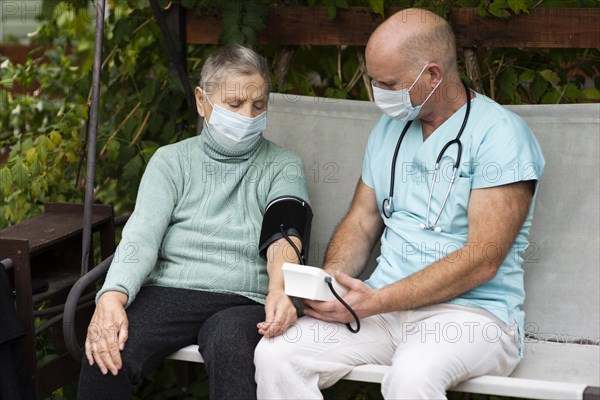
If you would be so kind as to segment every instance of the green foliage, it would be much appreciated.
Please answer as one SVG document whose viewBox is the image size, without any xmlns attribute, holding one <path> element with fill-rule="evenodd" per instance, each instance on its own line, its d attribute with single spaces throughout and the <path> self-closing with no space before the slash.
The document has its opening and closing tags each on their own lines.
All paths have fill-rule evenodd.
<svg viewBox="0 0 600 400">
<path fill-rule="evenodd" d="M 7 162 L 0 164 L 0 196 L 3 200 L 0 204 L 1 226 L 19 221 L 39 211 L 39 205 L 46 200 L 57 201 L 78 200 L 79 196 L 75 186 L 69 182 L 74 181 L 83 142 L 81 132 L 87 117 L 85 98 L 67 99 L 60 97 L 60 88 L 54 83 L 61 81 L 74 88 L 77 84 L 78 66 L 74 65 L 71 56 L 61 55 L 58 61 L 62 68 L 49 64 L 39 65 L 31 59 L 24 66 L 15 66 L 6 59 L 0 65 L 0 100 L 5 106 L 0 113 L 0 147 L 11 150 Z M 39 88 L 29 95 L 19 88 L 30 86 L 35 81 L 39 83 Z M 58 56 L 58 52 L 47 56 Z"/>
<path fill-rule="evenodd" d="M 252 46 L 256 41 L 256 35 L 265 28 L 265 23 L 267 11 L 263 3 L 259 0 L 248 0 L 246 1 L 234 1 L 225 3 L 222 10 L 222 39 L 224 43 L 234 42 Z"/>
<path fill-rule="evenodd" d="M 90 16 L 78 8 L 86 5 L 85 1 L 49 2 L 55 6 L 45 13 L 49 18 L 33 37 L 45 50 L 41 59 L 32 57 L 23 65 L 13 65 L 9 60 L 0 60 L 0 147 L 9 152 L 7 161 L 0 165 L 0 227 L 18 222 L 40 211 L 40 205 L 46 201 L 82 201 L 86 148 L 85 144 L 92 65 L 93 31 Z M 177 78 L 169 73 L 167 53 L 163 48 L 160 32 L 149 8 L 130 8 L 120 3 L 111 4 L 113 11 L 107 21 L 104 45 L 101 96 L 99 113 L 96 199 L 103 202 L 111 202 L 118 213 L 131 209 L 141 174 L 149 158 L 158 147 L 191 135 L 196 118 L 194 113 L 178 113 L 185 99 Z"/>
<path fill-rule="evenodd" d="M 600 52 L 596 49 L 552 49 L 548 50 L 532 49 L 525 51 L 517 49 L 485 49 L 479 51 L 479 62 L 482 67 L 482 82 L 485 93 L 502 104 L 549 104 L 587 102 L 598 101 L 600 94 L 598 83 L 592 82 L 591 77 L 597 75 L 597 67 L 600 61 Z"/>
</svg>

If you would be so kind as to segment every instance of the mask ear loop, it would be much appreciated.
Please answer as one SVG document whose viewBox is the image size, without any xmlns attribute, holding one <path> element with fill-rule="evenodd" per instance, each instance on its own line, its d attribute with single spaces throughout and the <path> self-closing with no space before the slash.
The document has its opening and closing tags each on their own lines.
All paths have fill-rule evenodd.
<svg viewBox="0 0 600 400">
<path fill-rule="evenodd" d="M 214 107 L 214 105 L 211 101 L 207 92 L 203 89 L 202 88 L 203 94 L 203 95 L 211 106 L 212 108 L 211 115 L 212 117 L 212 112 L 214 112 L 215 105 Z M 206 117 L 205 115 L 203 118 L 208 126 L 209 121 Z M 206 112 L 205 113 L 206 115 Z"/>
<path fill-rule="evenodd" d="M 422 69 L 413 83 L 409 88 L 408 91 L 412 90 L 412 89 L 420 78 L 426 69 L 429 64 L 428 62 Z M 439 86 L 439 83 L 438 84 Z M 435 88 L 434 89 L 435 91 Z"/>
</svg>

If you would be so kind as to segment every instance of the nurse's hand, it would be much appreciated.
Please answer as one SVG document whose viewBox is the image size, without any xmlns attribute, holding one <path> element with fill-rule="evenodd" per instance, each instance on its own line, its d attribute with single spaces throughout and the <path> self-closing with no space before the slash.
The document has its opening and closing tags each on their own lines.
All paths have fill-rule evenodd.
<svg viewBox="0 0 600 400">
<path fill-rule="evenodd" d="M 85 344 L 85 355 L 91 367 L 96 362 L 103 375 L 106 375 L 110 371 L 113 375 L 117 375 L 118 371 L 122 368 L 122 363 L 120 352 L 124 349 L 125 343 L 128 337 L 128 319 L 124 307 L 128 298 L 126 294 L 116 291 L 107 291 L 100 297 L 88 328 L 87 336 Z"/>
<path fill-rule="evenodd" d="M 344 301 L 354 310 L 360 319 L 380 313 L 381 307 L 378 295 L 378 291 L 371 288 L 359 279 L 355 279 L 339 271 L 333 271 L 332 274 L 338 283 L 349 290 L 343 297 Z M 324 301 L 308 300 L 304 299 L 304 313 L 312 317 L 328 322 L 351 323 L 354 319 L 348 310 L 338 300 Z"/>
<path fill-rule="evenodd" d="M 288 297 L 282 289 L 268 291 L 269 292 L 266 299 L 265 308 L 265 321 L 258 324 L 257 323 L 258 333 L 268 338 L 277 336 L 283 333 L 292 325 L 297 321 L 297 312 L 289 296 Z"/>
</svg>

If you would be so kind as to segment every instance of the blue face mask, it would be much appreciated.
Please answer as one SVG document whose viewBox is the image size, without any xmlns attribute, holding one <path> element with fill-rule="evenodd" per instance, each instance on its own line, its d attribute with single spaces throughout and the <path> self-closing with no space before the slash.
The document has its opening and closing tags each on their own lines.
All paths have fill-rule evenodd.
<svg viewBox="0 0 600 400">
<path fill-rule="evenodd" d="M 208 130 L 211 136 L 218 144 L 227 149 L 234 151 L 238 151 L 250 148 L 254 144 L 259 140 L 262 133 L 266 128 L 266 119 L 267 115 L 266 111 L 253 118 L 244 116 L 226 109 L 218 105 L 214 105 L 210 100 L 208 96 L 205 96 L 213 108 L 210 119 L 207 123 Z"/>
<path fill-rule="evenodd" d="M 393 90 L 389 90 L 378 88 L 375 84 L 375 80 L 372 81 L 372 86 L 375 103 L 386 115 L 396 120 L 405 122 L 414 120 L 419 114 L 423 106 L 437 88 L 442 81 L 441 79 L 421 105 L 413 106 L 411 101 L 409 92 L 420 78 L 428 65 L 425 65 L 411 86 L 407 89 Z"/>
</svg>

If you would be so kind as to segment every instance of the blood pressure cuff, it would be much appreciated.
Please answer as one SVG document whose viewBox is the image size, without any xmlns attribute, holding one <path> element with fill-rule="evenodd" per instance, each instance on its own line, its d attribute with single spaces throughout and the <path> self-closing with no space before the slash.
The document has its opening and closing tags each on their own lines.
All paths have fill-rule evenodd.
<svg viewBox="0 0 600 400">
<path fill-rule="evenodd" d="M 293 196 L 284 196 L 277 198 L 270 202 L 265 211 L 261 231 L 259 245 L 259 253 L 262 258 L 266 260 L 268 247 L 274 242 L 285 237 L 284 233 L 289 236 L 296 236 L 301 240 L 302 246 L 301 255 L 305 262 L 308 257 L 308 249 L 310 242 L 311 221 L 313 216 L 311 208 L 308 203 L 300 198 Z"/>
</svg>

